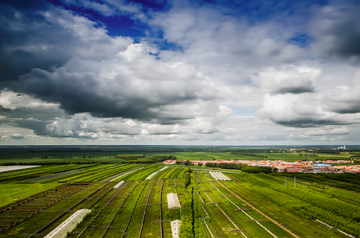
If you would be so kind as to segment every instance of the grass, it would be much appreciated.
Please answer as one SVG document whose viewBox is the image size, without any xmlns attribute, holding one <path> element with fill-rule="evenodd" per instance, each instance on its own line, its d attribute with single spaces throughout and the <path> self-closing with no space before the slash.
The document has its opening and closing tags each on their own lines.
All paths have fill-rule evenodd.
<svg viewBox="0 0 360 238">
<path fill-rule="evenodd" d="M 179 160 L 237 160 L 242 159 L 244 160 L 252 158 L 253 160 L 253 157 L 246 156 L 235 154 L 224 152 L 173 152 L 175 153 L 171 153 L 176 156 Z"/>
<path fill-rule="evenodd" d="M 108 169 L 115 166 L 112 164 L 106 164 L 104 165 L 99 165 L 92 167 L 89 168 L 84 171 L 77 173 L 74 175 L 68 176 L 65 178 L 60 178 L 62 179 L 58 181 L 60 182 L 74 182 L 80 180 L 84 180 L 88 178 L 88 177 L 95 176 L 100 173 L 104 173 L 105 169 Z"/>
<path fill-rule="evenodd" d="M 227 182 L 223 183 L 227 187 L 239 196 L 254 205 L 258 209 L 269 216 L 273 219 L 279 223 L 284 223 L 289 230 L 301 237 L 344 237 L 337 233 L 333 231 L 329 231 L 328 228 L 324 227 L 315 221 L 304 219 L 290 212 L 284 208 L 272 202 L 267 199 L 256 193 L 253 186 L 240 176 L 237 176 L 242 179 L 243 183 L 231 183 Z M 232 174 L 227 176 L 232 177 Z"/>
<path fill-rule="evenodd" d="M 123 195 L 130 193 L 131 190 L 136 186 L 137 182 L 130 181 L 126 186 L 124 185 L 119 188 L 121 192 L 115 194 L 115 198 L 105 207 L 105 206 L 108 201 L 109 197 L 104 199 L 94 206 L 93 210 L 102 210 L 99 216 L 93 221 L 92 226 L 85 230 L 83 237 L 101 237 L 105 230 L 104 227 L 108 226 L 115 215 L 119 207 L 123 203 L 127 196 Z M 90 216 L 82 223 L 76 229 L 70 237 L 77 237 L 78 234 L 74 233 L 76 232 L 80 232 L 88 226 L 90 222 L 94 217 L 98 213 L 96 211 Z"/>
<path fill-rule="evenodd" d="M 42 194 L 34 199 L 29 199 L 26 203 L 19 204 L 18 203 L 14 210 L 6 211 L 0 214 L 3 219 L 10 213 L 18 211 L 29 211 L 30 213 L 35 212 L 39 209 L 45 209 L 46 212 L 41 212 L 37 213 L 29 219 L 25 220 L 26 221 L 20 223 L 12 229 L 9 230 L 6 234 L 11 236 L 26 233 L 26 234 L 34 232 L 46 224 L 52 219 L 60 215 L 63 211 L 67 209 L 77 202 L 71 198 L 78 199 L 77 194 L 82 193 L 83 194 L 90 191 L 86 190 L 80 190 L 72 196 L 68 197 L 72 199 L 68 199 L 63 199 L 47 208 L 46 206 L 55 201 L 61 198 L 65 198 L 69 191 L 69 193 L 75 192 L 79 189 L 83 188 L 83 185 L 72 185 L 70 186 L 63 186 L 57 189 L 50 191 L 49 194 L 44 195 Z M 28 212 L 26 217 L 30 215 Z"/>
<path fill-rule="evenodd" d="M 314 221 L 309 221 L 291 213 L 285 209 L 269 201 L 260 195 L 252 191 L 251 186 L 245 179 L 242 179 L 243 182 L 227 181 L 222 183 L 233 192 L 252 204 L 259 210 L 267 215 L 279 223 L 284 223 L 286 227 L 296 234 L 301 237 L 343 237 L 340 233 L 328 230 L 327 228 Z M 250 234 L 252 232 L 256 232 L 255 237 L 265 237 L 266 234 L 262 234 L 255 223 L 243 216 L 234 211 L 235 207 L 224 200 L 228 200 L 217 191 L 217 188 L 238 206 L 243 209 L 250 209 L 247 205 L 222 187 L 213 187 L 207 180 L 206 173 L 201 173 L 201 177 L 205 184 L 200 184 L 205 190 L 212 191 L 207 193 L 214 202 L 219 203 L 223 203 L 219 205 L 228 213 L 228 215 L 246 230 L 246 234 Z M 279 237 L 292 237 L 279 227 L 271 222 L 260 214 L 252 210 L 245 211 L 256 220 L 262 220 L 261 224 L 271 231 Z M 207 221 L 209 225 L 214 226 L 215 220 L 217 223 L 215 227 L 222 227 L 225 234 L 228 230 L 228 225 L 224 224 L 221 219 L 226 219 L 213 207 L 216 205 L 207 205 L 206 207 L 210 213 L 211 219 Z M 201 194 L 202 198 L 208 203 L 210 202 L 206 195 Z M 226 176 L 232 177 L 235 175 L 229 174 Z M 216 186 L 218 182 L 211 182 Z M 219 228 L 214 231 L 220 233 Z M 240 177 L 238 174 L 234 176 Z"/>
<path fill-rule="evenodd" d="M 148 158 L 156 156 L 173 155 L 182 160 L 236 160 L 240 159 L 245 160 L 249 160 L 258 159 L 253 157 L 229 153 L 230 152 L 145 152 L 141 154 L 134 152 L 135 153 L 127 152 L 58 152 L 18 152 L 14 153 L 2 152 L 0 150 L 0 164 L 5 163 L 11 162 L 26 163 L 48 163 L 67 162 L 71 163 L 84 162 L 100 162 L 112 163 L 116 164 L 126 160 L 126 157 L 133 156 L 139 156 L 144 155 L 144 158 L 139 158 L 138 161 L 144 160 Z M 116 158 L 117 155 L 123 158 Z"/>
<path fill-rule="evenodd" d="M 294 161 L 308 159 L 312 161 L 319 160 L 329 159 L 333 160 L 338 159 L 345 159 L 349 158 L 349 155 L 343 154 L 322 154 L 320 153 L 315 156 L 314 156 L 310 152 L 309 157 L 307 153 L 303 154 L 301 152 L 302 156 L 299 156 L 299 153 L 256 153 L 259 155 L 264 155 L 273 160 L 274 160 Z"/>
<path fill-rule="evenodd" d="M 0 184 L 0 189 L 1 193 L 0 200 L 0 207 L 4 206 L 5 205 L 25 198 L 36 194 L 46 190 L 52 188 L 59 186 L 59 183 L 54 182 L 52 183 L 42 184 L 38 183 L 32 184 Z"/>
<path fill-rule="evenodd" d="M 139 157 L 144 156 L 144 158 L 139 158 L 138 161 L 146 160 L 148 158 L 156 156 L 173 155 L 182 160 L 261 160 L 262 158 L 253 157 L 249 155 L 244 155 L 236 154 L 236 151 L 240 153 L 244 151 L 251 150 L 251 148 L 238 148 L 232 147 L 233 153 L 221 151 L 175 152 L 166 151 L 162 152 L 136 151 L 132 152 L 110 151 L 44 151 L 31 151 L 27 150 L 19 151 L 5 151 L 7 150 L 0 151 L 0 164 L 5 163 L 13 162 L 22 163 L 30 163 L 34 164 L 39 163 L 55 163 L 59 162 L 74 163 L 82 162 L 101 163 L 112 163 L 117 164 L 126 161 L 127 157 Z M 260 152 L 255 154 L 261 155 L 265 155 L 272 159 L 277 159 L 292 161 L 307 159 L 307 152 L 303 156 L 299 156 L 298 153 L 261 153 L 260 148 L 259 149 Z M 310 152 L 309 157 L 310 160 L 328 159 L 348 159 L 352 154 L 329 154 L 318 152 L 314 157 Z"/>
<path fill-rule="evenodd" d="M 211 183 L 212 182 L 206 182 L 203 186 L 205 190 L 209 190 L 212 192 L 208 193 L 208 194 L 215 203 L 220 203 L 219 207 L 220 206 L 240 229 L 244 229 L 249 236 L 254 237 L 273 237 L 268 233 L 256 223 L 255 222 L 250 220 L 250 218 L 240 211 L 236 211 L 237 207 L 235 206 L 220 193 Z M 275 234 L 279 237 L 285 237 L 283 236 L 279 236 L 279 234 Z M 215 186 L 219 186 L 216 183 Z M 226 220 L 228 221 L 227 217 Z"/>
<path fill-rule="evenodd" d="M 144 180 L 150 175 L 154 172 L 162 168 L 163 166 L 163 164 L 154 164 L 149 166 L 148 166 L 140 170 L 139 171 L 139 172 L 128 174 L 130 175 L 123 178 L 121 179 L 125 181 L 134 180 Z"/>
<path fill-rule="evenodd" d="M 7 231 L 4 235 L 23 235 L 32 233 L 80 201 L 83 201 L 39 235 L 45 235 L 72 214 L 75 210 L 92 207 L 93 212 L 83 221 L 69 237 L 74 238 L 87 227 L 98 212 L 102 211 L 84 233 L 83 237 L 100 237 L 108 226 L 113 218 L 115 218 L 105 237 L 121 237 L 125 228 L 129 224 L 125 237 L 138 237 L 144 212 L 146 207 L 145 221 L 141 237 L 160 237 L 160 227 L 163 227 L 163 238 L 172 237 L 170 222 L 153 222 L 160 219 L 160 207 L 162 220 L 172 221 L 180 218 L 180 210 L 169 210 L 167 203 L 167 193 L 177 192 L 180 203 L 184 204 L 185 193 L 184 182 L 182 178 L 186 168 L 181 166 L 172 166 L 158 174 L 150 181 L 143 181 L 149 174 L 162 168 L 163 164 L 154 164 L 120 178 L 127 181 L 117 190 L 111 188 L 118 182 L 100 182 L 136 167 L 132 165 L 107 164 L 89 167 L 80 173 L 65 177 L 67 181 L 98 181 L 54 204 Z M 233 181 L 215 182 L 206 170 L 193 171 L 192 179 L 195 190 L 194 202 L 199 210 L 195 218 L 199 226 L 197 230 L 197 237 L 210 237 L 202 217 L 216 237 L 242 237 L 241 233 L 234 231 L 235 227 L 218 207 L 220 207 L 233 222 L 249 237 L 272 237 L 262 227 L 236 208 L 244 209 L 246 213 L 272 232 L 278 237 L 291 237 L 288 233 L 272 222 L 265 216 L 254 210 L 246 203 L 234 195 L 238 195 L 270 218 L 280 223 L 300 237 L 344 237 L 339 233 L 328 229 L 315 221 L 302 218 L 261 195 L 256 188 L 263 186 L 260 181 L 282 186 L 285 174 L 281 174 L 281 177 L 271 175 L 238 173 L 225 173 Z M 356 205 L 360 204 L 357 199 L 358 193 L 333 187 L 329 188 L 330 184 L 348 184 L 350 180 L 357 183 L 360 181 L 351 175 L 312 175 L 311 179 L 318 178 L 319 184 L 313 186 L 307 177 L 297 177 L 300 186 L 307 186 L 309 190 Z M 5 191 L 11 196 L 16 196 L 11 187 L 17 186 L 23 196 L 23 191 L 30 191 L 37 193 L 52 187 L 60 184 L 55 181 L 65 180 L 61 175 L 60 177 L 50 177 L 54 182 L 47 183 L 21 184 L 12 182 L 0 184 L 0 190 Z M 40 206 L 50 199 L 67 194 L 68 190 L 81 188 L 86 185 L 67 185 L 63 190 L 59 188 L 56 193 L 52 193 L 28 202 L 30 206 Z M 40 178 L 73 170 L 80 169 L 76 166 L 45 166 L 40 170 L 33 170 L 34 173 L 47 171 L 50 173 Z M 206 202 L 202 205 L 199 195 Z M 149 196 L 149 206 L 145 206 Z M 212 204 L 208 196 L 216 203 Z M 204 212 L 203 207 L 207 212 L 209 216 Z M 6 199 L 2 194 L 1 199 Z M 161 200 L 165 204 L 159 204 Z M 0 221 L 6 219 L 1 217 Z M 119 208 L 119 213 L 115 215 Z M 223 184 L 226 188 L 219 185 Z M 201 188 L 205 190 L 205 194 Z"/>
<path fill-rule="evenodd" d="M 144 205 L 147 201 L 148 196 L 151 191 L 152 186 L 155 181 L 149 181 L 140 196 L 137 203 L 133 213 L 132 218 L 129 224 L 127 231 L 126 237 L 138 237 L 140 230 L 142 222 L 142 220 L 146 206 Z M 147 210 L 149 214 L 150 213 L 148 208 Z"/>
</svg>

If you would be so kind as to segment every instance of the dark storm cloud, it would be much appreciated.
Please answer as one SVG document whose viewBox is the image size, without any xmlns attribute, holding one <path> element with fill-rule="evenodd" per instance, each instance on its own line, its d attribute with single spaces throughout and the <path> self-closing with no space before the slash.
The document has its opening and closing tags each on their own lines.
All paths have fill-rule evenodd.
<svg viewBox="0 0 360 238">
<path fill-rule="evenodd" d="M 39 102 L 33 99 L 33 108 L 28 105 L 23 105 L 16 109 L 5 108 L 1 106 L 0 110 L 1 114 L 0 120 L 0 124 L 20 128 L 26 128 L 32 130 L 37 135 L 56 137 L 63 137 L 92 138 L 92 136 L 96 135 L 97 129 L 91 126 L 84 129 L 82 121 L 83 117 L 79 117 L 72 118 L 66 115 L 63 110 L 60 110 L 57 105 L 38 104 L 34 104 Z M 26 99 L 30 99 L 27 96 Z"/>
<path fill-rule="evenodd" d="M 348 114 L 359 113 L 360 111 L 360 101 L 354 101 L 352 102 L 342 102 L 342 105 L 338 105 L 340 104 L 339 102 L 337 105 L 333 105 L 332 110 L 335 112 L 343 114 Z"/>
<path fill-rule="evenodd" d="M 268 119 L 277 124 L 288 127 L 304 128 L 311 127 L 320 127 L 330 125 L 349 125 L 358 123 L 358 117 L 355 115 L 343 115 L 327 110 L 317 96 L 309 94 L 279 94 L 277 95 L 266 95 L 264 103 L 264 107 L 257 112 L 259 118 Z"/>
<path fill-rule="evenodd" d="M 2 75 L 0 79 L 0 87 L 6 87 L 15 92 L 24 93 L 47 102 L 60 103 L 60 108 L 70 115 L 87 112 L 96 117 L 117 117 L 139 119 L 155 123 L 172 124 L 195 117 L 196 111 L 188 112 L 174 111 L 169 107 L 190 103 L 199 100 L 211 100 L 217 97 L 215 87 L 209 89 L 208 82 L 199 82 L 196 72 L 192 67 L 181 63 L 163 63 L 156 61 L 155 57 L 147 55 L 151 52 L 140 44 L 131 45 L 132 40 L 128 38 L 116 37 L 111 37 L 106 34 L 106 30 L 100 27 L 95 27 L 95 23 L 82 16 L 78 16 L 65 10 L 46 3 L 40 8 L 36 5 L 27 6 L 26 10 L 17 5 L 3 4 L 0 9 L 5 13 L 0 25 L 0 31 L 5 37 L 0 40 L 0 67 Z M 116 72 L 111 75 L 103 75 L 107 73 Z"/>
<path fill-rule="evenodd" d="M 27 128 L 33 130 L 36 134 L 41 135 L 47 135 L 49 134 L 46 129 L 46 125 L 52 120 L 57 117 L 64 117 L 64 113 L 60 110 L 52 110 L 48 108 L 44 107 L 45 108 L 36 108 L 38 109 L 30 108 L 23 108 L 17 109 L 11 110 L 13 109 L 2 108 L 0 110 L 2 118 L 0 118 L 0 123 L 5 125 L 23 128 Z"/>
<path fill-rule="evenodd" d="M 4 108 L 4 107 L 0 105 L 0 113 L 4 114 L 2 113 L 8 113 L 14 111 L 8 108 Z"/>
<path fill-rule="evenodd" d="M 55 7 L 44 1 L 2 1 L 0 5 L 0 68 L 1 76 L 0 81 L 0 86 L 3 86 L 4 81 L 16 80 L 21 75 L 27 73 L 34 68 L 48 69 L 56 65 L 61 65 L 70 59 L 75 55 L 82 57 L 93 59 L 106 59 L 110 56 L 109 52 L 124 50 L 131 41 L 116 42 L 104 33 L 105 37 L 95 37 L 101 30 L 89 32 L 95 23 L 81 17 L 77 17 L 66 11 Z"/>
<path fill-rule="evenodd" d="M 338 136 L 350 134 L 351 132 L 347 127 L 329 126 L 323 126 L 325 127 L 313 128 L 312 128 L 304 133 L 304 136 L 322 136 L 333 135 Z"/>
<path fill-rule="evenodd" d="M 23 76 L 20 81 L 12 84 L 11 88 L 17 91 L 32 95 L 44 101 L 60 103 L 60 108 L 64 109 L 68 114 L 72 114 L 88 112 L 97 117 L 118 117 L 138 119 L 147 121 L 152 120 L 157 120 L 165 124 L 168 123 L 172 124 L 192 117 L 183 112 L 175 113 L 165 106 L 189 102 L 197 99 L 197 93 L 201 92 L 201 86 L 194 82 L 191 89 L 187 87 L 187 81 L 174 84 L 174 82 L 170 81 L 157 82 L 152 83 L 141 80 L 135 80 L 125 75 L 119 75 L 114 79 L 103 78 L 91 72 L 70 72 L 65 68 L 58 68 L 53 73 L 38 69 L 33 69 L 30 74 Z"/>
<path fill-rule="evenodd" d="M 270 68 L 263 71 L 253 77 L 253 81 L 258 84 L 267 92 L 273 95 L 280 94 L 295 94 L 310 93 L 315 92 L 315 89 L 313 81 L 317 79 L 321 75 L 321 71 L 317 68 L 303 67 L 297 67 L 293 65 L 289 66 L 284 66 L 277 68 Z"/>
<path fill-rule="evenodd" d="M 327 120 L 311 117 L 307 117 L 309 118 L 298 118 L 291 120 L 271 120 L 277 124 L 284 126 L 290 127 L 305 128 L 312 127 L 316 127 L 330 125 L 347 125 L 347 123 L 342 122 L 334 120 Z"/>
<path fill-rule="evenodd" d="M 289 44 L 288 39 L 296 33 L 305 31 L 305 26 L 296 26 L 287 14 L 281 16 L 281 24 L 276 20 L 262 20 L 249 25 L 246 14 L 230 15 L 219 8 L 201 4 L 195 7 L 191 4 L 173 4 L 164 11 L 148 11 L 134 4 L 113 0 L 100 1 L 66 0 L 70 5 L 52 5 L 50 1 L 0 1 L 0 88 L 6 88 L 0 96 L 0 124 L 7 126 L 8 141 L 24 134 L 32 138 L 42 138 L 35 135 L 62 138 L 80 138 L 97 139 L 105 143 L 110 140 L 131 141 L 197 141 L 253 141 L 297 139 L 301 131 L 310 130 L 306 135 L 346 135 L 360 120 L 356 114 L 359 110 L 357 92 L 353 90 L 351 98 L 339 97 L 335 88 L 356 80 L 339 73 L 330 73 L 325 69 L 333 66 L 319 61 L 312 56 L 320 55 L 334 63 L 334 71 L 342 71 L 338 64 L 350 64 L 345 60 L 333 60 L 332 55 L 353 59 L 359 56 L 356 43 L 359 31 L 355 11 L 331 6 L 319 7 L 311 25 L 313 33 L 305 32 L 312 40 L 303 46 Z M 137 30 L 142 31 L 144 38 L 133 39 L 115 36 L 114 32 L 107 32 L 107 21 L 97 24 L 105 16 L 119 16 L 123 13 L 131 18 Z M 232 108 L 254 108 L 250 116 L 241 112 L 235 115 Z M 328 131 L 315 129 L 348 124 L 345 129 Z M 160 46 L 157 42 L 164 41 L 177 46 L 182 50 Z M 23 133 L 16 133 L 15 128 L 29 128 Z M 119 22 L 118 28 L 124 28 L 123 24 Z M 331 95 L 325 101 L 325 95 Z"/>
<path fill-rule="evenodd" d="M 314 18 L 310 23 L 310 30 L 315 39 L 315 42 L 313 48 L 317 53 L 323 56 L 338 56 L 344 58 L 349 58 L 355 60 L 360 60 L 360 24 L 359 17 L 360 7 L 357 5 L 330 5 L 318 9 L 314 14 Z"/>
<path fill-rule="evenodd" d="M 359 113 L 360 111 L 360 103 L 359 88 L 354 88 L 351 90 L 344 90 L 338 89 L 330 95 L 326 95 L 323 100 L 326 109 L 337 113 L 344 114 L 352 114 Z"/>
<path fill-rule="evenodd" d="M 307 87 L 285 87 L 277 89 L 272 92 L 275 94 L 283 94 L 290 93 L 294 94 L 309 93 L 314 92 L 314 88 L 311 86 Z"/>
<path fill-rule="evenodd" d="M 64 58 L 62 57 L 52 60 L 48 58 L 44 51 L 32 52 L 22 49 L 24 46 L 28 45 L 29 41 L 39 42 L 40 44 L 50 40 L 49 37 L 42 37 L 51 26 L 50 25 L 46 26 L 44 17 L 36 12 L 39 11 L 44 10 L 50 6 L 43 1 L 2 1 L 0 8 L 0 33 L 1 37 L 0 42 L 0 63 L 1 81 L 8 80 L 14 80 L 20 75 L 28 72 L 34 67 L 43 67 L 47 68 L 56 63 L 64 62 Z M 42 27 L 44 31 L 36 33 L 36 36 L 33 35 L 34 31 L 41 29 Z"/>
</svg>

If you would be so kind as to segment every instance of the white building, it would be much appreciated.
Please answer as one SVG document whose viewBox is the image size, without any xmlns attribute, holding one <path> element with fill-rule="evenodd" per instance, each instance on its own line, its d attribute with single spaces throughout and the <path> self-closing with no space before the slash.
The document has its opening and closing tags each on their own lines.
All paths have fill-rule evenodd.
<svg viewBox="0 0 360 238">
<path fill-rule="evenodd" d="M 176 193 L 171 193 L 167 194 L 168 209 L 181 209 L 181 206 L 179 202 L 178 197 Z"/>
<path fill-rule="evenodd" d="M 179 220 L 173 220 L 175 221 L 171 221 L 171 225 L 172 235 L 173 238 L 179 238 L 179 236 L 181 221 Z"/>
<path fill-rule="evenodd" d="M 72 231 L 76 228 L 77 224 L 81 223 L 83 219 L 87 214 L 91 212 L 91 210 L 87 209 L 82 209 L 77 211 L 68 218 L 57 227 L 53 230 L 47 235 L 46 234 L 45 238 L 63 238 L 67 237 L 67 233 Z"/>
</svg>

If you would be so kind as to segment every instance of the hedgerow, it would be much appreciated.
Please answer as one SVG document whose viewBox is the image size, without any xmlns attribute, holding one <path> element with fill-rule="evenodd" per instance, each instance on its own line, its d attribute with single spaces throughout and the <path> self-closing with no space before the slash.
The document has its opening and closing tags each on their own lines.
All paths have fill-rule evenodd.
<svg viewBox="0 0 360 238">
<path fill-rule="evenodd" d="M 182 207 L 182 212 L 181 221 L 180 232 L 179 234 L 180 238 L 194 238 L 194 222 L 193 201 L 193 190 L 194 190 L 193 186 L 189 186 L 186 193 L 185 197 L 185 201 Z"/>
<path fill-rule="evenodd" d="M 188 170 L 187 168 L 184 178 L 184 185 L 186 189 L 190 184 L 191 182 L 191 175 L 192 171 L 190 167 Z"/>
</svg>

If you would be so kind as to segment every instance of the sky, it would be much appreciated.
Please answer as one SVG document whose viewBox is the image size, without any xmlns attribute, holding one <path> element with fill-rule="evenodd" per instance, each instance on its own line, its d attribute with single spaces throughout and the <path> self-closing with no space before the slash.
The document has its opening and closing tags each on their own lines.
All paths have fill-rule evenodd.
<svg viewBox="0 0 360 238">
<path fill-rule="evenodd" d="M 360 144 L 360 20 L 360 2 L 348 0 L 304 0 L 300 1 L 282 0 L 206 0 L 138 0 L 134 1 L 120 0 L 0 0 L 0 145 L 129 145 L 325 145 Z"/>
</svg>

